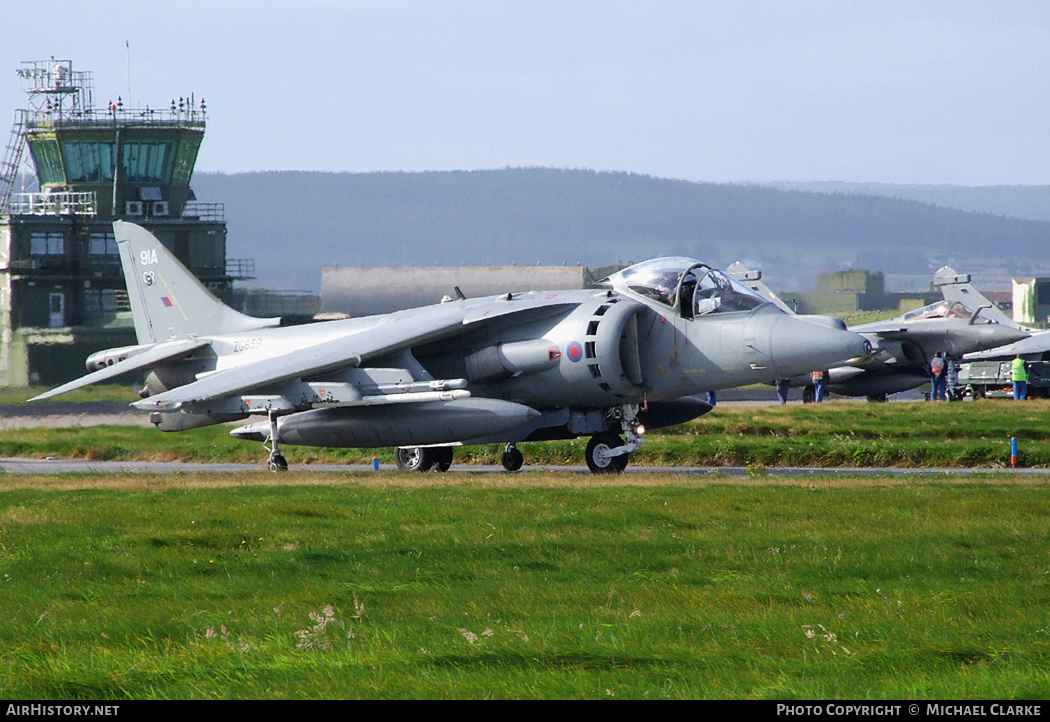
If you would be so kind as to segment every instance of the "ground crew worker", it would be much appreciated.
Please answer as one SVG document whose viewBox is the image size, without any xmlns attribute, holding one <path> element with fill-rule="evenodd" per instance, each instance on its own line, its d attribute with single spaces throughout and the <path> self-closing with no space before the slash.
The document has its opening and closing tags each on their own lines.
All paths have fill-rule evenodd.
<svg viewBox="0 0 1050 722">
<path fill-rule="evenodd" d="M 776 381 L 776 390 L 780 405 L 786 405 L 790 386 L 790 379 L 780 379 Z"/>
<path fill-rule="evenodd" d="M 1013 400 L 1024 400 L 1027 396 L 1027 379 L 1028 379 L 1026 366 L 1024 361 L 1019 354 L 1012 363 Z"/>
<path fill-rule="evenodd" d="M 956 396 L 956 390 L 958 386 L 958 365 L 953 357 L 947 356 L 947 371 L 946 378 L 947 382 L 946 391 L 947 401 L 958 400 L 959 397 Z"/>
<path fill-rule="evenodd" d="M 945 386 L 947 367 L 943 352 L 938 351 L 930 362 L 931 390 L 931 400 L 936 401 L 946 400 L 945 395 Z"/>
<path fill-rule="evenodd" d="M 823 401 L 825 393 L 825 389 L 828 379 L 828 370 L 822 371 L 813 371 L 811 374 L 811 380 L 815 388 L 814 401 L 818 403 Z"/>
</svg>

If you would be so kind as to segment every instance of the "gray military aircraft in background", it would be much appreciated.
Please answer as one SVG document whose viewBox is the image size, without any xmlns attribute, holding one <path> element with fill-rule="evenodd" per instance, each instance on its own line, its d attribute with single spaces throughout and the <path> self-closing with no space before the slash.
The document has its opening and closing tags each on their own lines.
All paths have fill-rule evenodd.
<svg viewBox="0 0 1050 722">
<path fill-rule="evenodd" d="M 942 295 L 946 301 L 957 301 L 976 306 L 989 307 L 985 314 L 999 323 L 1029 333 L 1027 337 L 1005 345 L 986 350 L 967 353 L 963 361 L 997 360 L 1001 361 L 1015 358 L 1019 356 L 1029 361 L 1039 361 L 1050 360 L 1050 331 L 1026 327 L 1017 323 L 998 308 L 973 286 L 969 274 L 959 274 L 952 268 L 945 266 L 938 270 L 933 279 L 933 284 L 941 289 Z"/>
<path fill-rule="evenodd" d="M 874 353 L 858 362 L 828 367 L 827 391 L 848 396 L 866 396 L 870 400 L 885 400 L 888 395 L 912 389 L 930 383 L 929 361 L 939 351 L 957 359 L 964 355 L 1013 343 L 1028 336 L 1028 332 L 1012 324 L 1001 323 L 983 314 L 989 313 L 995 307 L 985 300 L 976 310 L 959 301 L 945 300 L 911 311 L 891 320 L 874 322 L 850 327 L 851 331 L 861 334 L 871 342 Z M 738 262 L 727 269 L 736 277 L 773 301 L 775 297 L 760 281 L 760 272 L 750 270 Z M 812 380 L 807 376 L 791 377 L 791 386 L 803 387 L 803 401 L 813 400 Z M 798 318 L 819 318 L 811 315 Z"/>
<path fill-rule="evenodd" d="M 678 424 L 711 410 L 693 394 L 790 376 L 869 355 L 870 343 L 855 333 L 794 318 L 719 271 L 689 258 L 662 258 L 632 266 L 605 279 L 597 289 L 510 293 L 495 297 L 456 300 L 384 315 L 280 327 L 280 319 L 249 318 L 220 303 L 148 230 L 120 220 L 114 226 L 139 345 L 99 352 L 88 358 L 88 375 L 32 399 L 42 399 L 133 371 L 147 371 L 143 399 L 131 405 L 151 413 L 151 421 L 161 430 L 174 431 L 266 415 L 266 419 L 231 431 L 235 437 L 268 443 L 270 469 L 288 469 L 279 445 L 346 447 L 396 447 L 397 466 L 404 470 L 449 469 L 456 445 L 506 443 L 502 465 L 511 471 L 524 461 L 516 443 L 591 435 L 585 457 L 593 472 L 621 472 L 642 441 L 643 428 Z"/>
</svg>

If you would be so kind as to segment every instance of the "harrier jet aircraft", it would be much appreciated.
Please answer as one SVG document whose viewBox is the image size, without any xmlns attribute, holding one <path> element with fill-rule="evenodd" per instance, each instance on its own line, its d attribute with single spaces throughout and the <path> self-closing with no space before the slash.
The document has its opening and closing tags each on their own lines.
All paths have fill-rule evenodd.
<svg viewBox="0 0 1050 722">
<path fill-rule="evenodd" d="M 943 300 L 892 319 L 850 327 L 851 331 L 861 334 L 872 343 L 873 354 L 857 362 L 826 368 L 829 372 L 828 391 L 848 396 L 865 396 L 872 400 L 884 400 L 887 395 L 915 388 L 930 382 L 928 369 L 930 360 L 938 350 L 958 359 L 964 354 L 995 348 L 1026 338 L 1029 332 L 1018 327 L 998 322 L 981 314 L 991 308 L 987 302 L 974 310 L 958 300 Z M 758 272 L 751 271 L 738 262 L 729 268 L 730 272 L 755 289 L 760 289 L 771 298 L 775 298 L 759 281 Z M 804 387 L 803 400 L 812 400 L 813 389 L 807 376 L 791 378 L 791 385 Z M 818 318 L 810 315 L 797 318 Z"/>
<path fill-rule="evenodd" d="M 148 412 L 160 430 L 174 431 L 265 415 L 266 419 L 231 431 L 235 437 L 268 443 L 270 470 L 288 469 L 280 446 L 395 447 L 398 466 L 404 470 L 449 469 L 456 445 L 504 442 L 503 467 L 514 471 L 524 462 L 517 442 L 591 436 L 585 459 L 592 472 L 622 472 L 630 454 L 641 445 L 644 428 L 682 423 L 711 409 L 690 395 L 794 375 L 868 355 L 870 344 L 858 334 L 801 320 L 785 313 L 720 271 L 688 258 L 662 258 L 634 265 L 605 279 L 597 289 L 512 292 L 489 298 L 465 298 L 389 314 L 280 328 L 278 319 L 251 319 L 221 304 L 148 230 L 119 220 L 114 225 L 139 345 L 100 352 L 88 358 L 89 374 L 35 398 L 42 399 L 139 369 L 147 372 L 144 397 L 132 405 Z"/>
</svg>

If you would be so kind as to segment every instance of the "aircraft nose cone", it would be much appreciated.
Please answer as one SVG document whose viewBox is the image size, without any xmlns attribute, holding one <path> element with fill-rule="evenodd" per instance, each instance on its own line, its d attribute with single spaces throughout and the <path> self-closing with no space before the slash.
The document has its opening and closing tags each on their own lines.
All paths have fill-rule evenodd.
<svg viewBox="0 0 1050 722">
<path fill-rule="evenodd" d="M 857 333 L 788 316 L 784 316 L 777 321 L 772 330 L 771 348 L 774 361 L 781 378 L 841 365 L 851 359 L 871 355 L 871 344 L 867 339 Z"/>
<path fill-rule="evenodd" d="M 1025 331 L 998 324 L 990 324 L 980 329 L 980 350 L 984 350 L 993 348 L 1004 345 L 1011 344 L 1029 337 L 1029 333 Z"/>
</svg>

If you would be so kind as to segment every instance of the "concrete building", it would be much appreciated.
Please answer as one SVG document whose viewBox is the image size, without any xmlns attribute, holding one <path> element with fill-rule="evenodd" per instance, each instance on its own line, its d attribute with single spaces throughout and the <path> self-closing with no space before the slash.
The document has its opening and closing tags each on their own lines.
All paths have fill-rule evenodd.
<svg viewBox="0 0 1050 722">
<path fill-rule="evenodd" d="M 933 290 L 922 292 L 886 292 L 885 287 L 885 277 L 883 273 L 858 269 L 854 270 L 822 273 L 818 278 L 818 288 L 814 293 L 796 292 L 787 295 L 798 302 L 798 311 L 808 313 L 823 313 L 837 315 L 849 315 L 865 311 L 895 309 L 902 314 L 921 307 L 940 299 L 940 292 Z"/>
<path fill-rule="evenodd" d="M 817 291 L 806 299 L 811 304 L 822 309 L 822 313 L 834 313 L 843 314 L 883 307 L 885 292 L 884 273 L 862 270 L 851 270 L 822 273 L 818 278 Z"/>
<path fill-rule="evenodd" d="M 534 290 L 577 289 L 587 287 L 591 279 L 585 266 L 541 266 L 435 267 L 368 268 L 355 267 L 341 268 L 327 267 L 323 269 L 321 293 L 321 312 L 325 314 L 346 314 L 354 317 L 386 313 L 413 307 L 438 303 L 445 295 L 455 299 L 457 286 L 468 298 Z"/>
<path fill-rule="evenodd" d="M 229 301 L 233 278 L 245 278 L 248 261 L 227 261 L 224 207 L 219 203 L 197 203 L 189 184 L 206 125 L 204 99 L 181 98 L 162 110 L 125 108 L 120 98 L 99 109 L 93 105 L 91 72 L 74 71 L 72 60 L 22 62 L 17 72 L 28 99 L 27 108 L 18 110 L 0 169 L 0 385 L 58 384 L 84 374 L 84 359 L 93 351 L 136 343 L 112 223 L 119 218 L 148 227 L 216 295 Z M 17 179 L 35 176 L 28 192 L 14 193 Z"/>
<path fill-rule="evenodd" d="M 1042 277 L 1014 277 L 1012 283 L 1013 319 L 1016 323 L 1026 324 L 1042 324 L 1050 321 L 1050 278 Z"/>
</svg>

